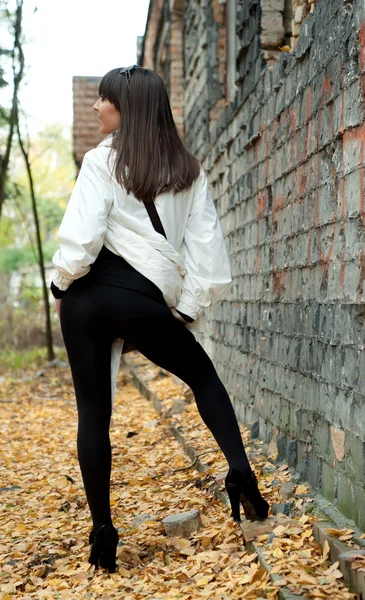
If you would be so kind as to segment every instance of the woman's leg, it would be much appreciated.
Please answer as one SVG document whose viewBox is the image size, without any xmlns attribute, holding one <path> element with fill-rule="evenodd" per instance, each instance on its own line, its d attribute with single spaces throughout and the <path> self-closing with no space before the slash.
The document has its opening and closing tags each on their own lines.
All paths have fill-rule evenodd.
<svg viewBox="0 0 365 600">
<path fill-rule="evenodd" d="M 198 409 L 203 420 L 210 430 L 226 458 L 230 468 L 225 479 L 225 486 L 230 498 L 233 521 L 240 522 L 240 504 L 242 504 L 246 518 L 251 520 L 266 519 L 270 507 L 260 493 L 255 475 L 251 469 L 243 444 L 234 410 L 226 390 L 218 376 L 210 358 L 188 329 L 176 319 L 165 305 L 163 310 L 144 322 L 143 331 L 139 326 L 130 331 L 130 341 L 134 343 L 139 351 L 155 363 L 175 374 L 190 386 L 194 394 Z"/>
<path fill-rule="evenodd" d="M 226 458 L 229 465 L 244 474 L 251 471 L 231 401 L 209 357 L 188 329 L 174 317 L 166 304 L 139 292 L 100 284 L 79 290 L 73 283 L 74 288 L 62 301 L 61 322 L 64 339 L 70 362 L 79 413 L 78 442 L 78 454 L 87 497 L 94 524 L 110 523 L 109 488 L 111 461 L 109 430 L 111 411 L 111 386 L 110 367 L 111 343 L 114 338 L 120 337 L 135 345 L 139 351 L 156 364 L 177 375 L 192 389 L 201 417 L 213 435 Z"/>
<path fill-rule="evenodd" d="M 61 304 L 61 323 L 63 336 L 69 359 L 76 396 L 78 415 L 77 452 L 86 494 L 95 529 L 106 523 L 111 523 L 110 503 L 109 497 L 111 466 L 111 449 L 109 435 L 111 412 L 111 384 L 110 365 L 112 340 L 99 328 L 94 326 L 91 316 L 93 309 L 89 302 L 82 301 L 76 296 L 66 295 Z"/>
<path fill-rule="evenodd" d="M 154 363 L 176 375 L 186 383 L 192 389 L 199 412 L 204 422 L 210 430 L 225 456 L 230 467 L 235 468 L 244 474 L 250 472 L 250 465 L 245 451 L 235 413 L 227 392 L 215 369 L 211 360 L 203 348 L 195 339 L 192 333 L 180 322 L 176 319 L 165 305 L 158 310 L 142 323 L 133 330 L 129 328 L 128 339 L 134 343 L 139 351 Z"/>
</svg>

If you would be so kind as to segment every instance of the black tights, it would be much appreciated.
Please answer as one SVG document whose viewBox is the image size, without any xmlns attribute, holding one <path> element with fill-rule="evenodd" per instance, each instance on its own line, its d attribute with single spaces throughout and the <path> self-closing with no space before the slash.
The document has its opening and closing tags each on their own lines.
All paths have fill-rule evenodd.
<svg viewBox="0 0 365 600">
<path fill-rule="evenodd" d="M 111 377 L 110 372 L 111 346 L 114 339 L 119 337 L 133 343 L 142 354 L 157 365 L 176 375 L 191 388 L 200 414 L 225 456 L 230 467 L 246 472 L 249 466 L 233 407 L 226 390 L 218 376 L 211 360 L 189 330 L 174 317 L 161 296 L 155 298 L 138 291 L 88 281 L 75 281 L 61 302 L 61 327 L 70 363 L 75 391 L 79 418 L 77 440 L 78 457 L 87 498 L 94 525 L 111 522 L 109 494 L 111 467 L 111 449 L 109 435 L 111 412 Z"/>
</svg>

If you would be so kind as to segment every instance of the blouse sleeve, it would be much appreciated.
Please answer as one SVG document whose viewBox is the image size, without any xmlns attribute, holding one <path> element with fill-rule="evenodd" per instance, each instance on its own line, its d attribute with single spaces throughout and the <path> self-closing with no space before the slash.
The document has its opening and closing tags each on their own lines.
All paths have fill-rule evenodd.
<svg viewBox="0 0 365 600">
<path fill-rule="evenodd" d="M 69 202 L 58 233 L 59 247 L 53 257 L 53 263 L 56 270 L 53 279 L 53 284 L 58 290 L 65 291 L 73 281 L 87 274 L 90 270 L 90 266 L 96 259 L 102 247 L 107 226 L 107 218 L 112 202 L 112 188 L 108 180 L 108 173 L 99 165 L 95 149 L 84 155 L 83 163 Z"/>
<path fill-rule="evenodd" d="M 231 271 L 229 259 L 217 213 L 209 191 L 208 182 L 205 174 L 203 170 L 196 183 L 192 205 L 183 242 L 183 250 L 186 272 L 183 282 L 182 293 L 175 308 L 194 319 L 198 316 L 202 309 L 208 307 L 214 302 L 218 301 L 221 296 L 231 282 Z"/>
</svg>

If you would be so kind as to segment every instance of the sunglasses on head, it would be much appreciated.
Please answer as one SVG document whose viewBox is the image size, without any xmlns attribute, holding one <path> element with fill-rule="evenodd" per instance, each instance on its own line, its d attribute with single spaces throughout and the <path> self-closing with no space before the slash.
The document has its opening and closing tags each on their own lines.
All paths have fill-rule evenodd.
<svg viewBox="0 0 365 600">
<path fill-rule="evenodd" d="M 139 68 L 141 68 L 140 65 L 138 65 L 134 64 L 134 65 L 128 67 L 124 67 L 119 70 L 119 73 L 125 76 L 126 76 L 128 84 L 129 84 L 129 81 L 135 71 Z"/>
</svg>

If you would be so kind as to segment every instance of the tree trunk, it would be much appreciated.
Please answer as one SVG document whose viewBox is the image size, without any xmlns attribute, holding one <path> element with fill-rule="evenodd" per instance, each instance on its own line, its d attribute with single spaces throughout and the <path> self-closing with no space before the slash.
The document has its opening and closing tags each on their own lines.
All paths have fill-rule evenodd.
<svg viewBox="0 0 365 600">
<path fill-rule="evenodd" d="M 38 253 L 38 262 L 42 281 L 45 317 L 46 323 L 46 335 L 47 357 L 49 361 L 54 360 L 55 356 L 53 346 L 53 340 L 50 314 L 49 293 L 46 281 L 45 273 L 43 252 L 40 231 L 40 227 L 34 189 L 33 179 L 31 167 L 28 154 L 24 146 L 20 131 L 18 110 L 16 110 L 16 123 L 19 145 L 24 158 L 27 172 L 31 197 L 34 220 L 36 231 L 36 237 Z"/>
<path fill-rule="evenodd" d="M 17 105 L 18 91 L 24 70 L 24 57 L 21 45 L 22 17 L 23 0 L 17 0 L 17 5 L 15 15 L 14 34 L 13 57 L 13 88 L 12 103 L 9 120 L 9 131 L 6 146 L 5 153 L 1 163 L 0 180 L 0 220 L 3 205 L 5 198 L 5 188 L 6 176 L 9 164 L 13 137 L 17 111 Z M 16 69 L 16 53 L 18 52 L 19 67 L 17 72 Z"/>
</svg>

